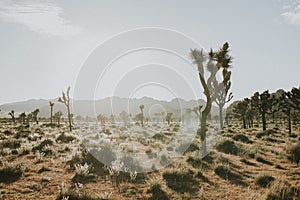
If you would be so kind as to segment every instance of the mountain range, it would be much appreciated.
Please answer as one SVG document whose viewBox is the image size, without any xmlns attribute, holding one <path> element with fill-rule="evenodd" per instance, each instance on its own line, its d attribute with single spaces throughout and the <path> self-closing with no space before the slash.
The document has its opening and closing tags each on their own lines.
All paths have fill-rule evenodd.
<svg viewBox="0 0 300 200">
<path fill-rule="evenodd" d="M 133 99 L 117 97 L 107 97 L 107 98 L 96 100 L 72 100 L 72 112 L 75 116 L 77 115 L 93 117 L 99 114 L 109 115 L 113 114 L 118 115 L 123 111 L 124 111 L 133 115 L 140 113 L 140 109 L 139 106 L 143 104 L 144 106 L 144 115 L 148 116 L 157 113 L 166 112 L 171 112 L 175 115 L 180 115 L 180 112 L 185 112 L 186 109 L 195 107 L 198 105 L 205 105 L 205 101 L 201 99 L 197 100 L 185 100 L 180 98 L 176 98 L 170 101 L 160 100 L 155 99 L 150 97 L 144 97 L 139 99 L 133 98 Z M 0 106 L 0 117 L 9 117 L 7 113 L 14 109 L 16 116 L 22 112 L 28 113 L 32 112 L 36 108 L 40 109 L 39 117 L 49 117 L 50 111 L 49 101 L 54 102 L 54 113 L 58 111 L 62 111 L 65 116 L 67 112 L 64 104 L 58 102 L 58 99 L 52 99 L 48 100 L 44 99 L 32 99 L 26 101 L 4 104 Z M 212 115 L 218 115 L 218 109 L 215 105 L 212 108 Z"/>
</svg>

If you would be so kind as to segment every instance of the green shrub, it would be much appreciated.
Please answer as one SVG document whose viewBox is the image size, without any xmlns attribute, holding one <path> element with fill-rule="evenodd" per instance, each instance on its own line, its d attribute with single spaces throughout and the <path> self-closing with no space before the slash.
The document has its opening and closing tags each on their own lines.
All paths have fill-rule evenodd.
<svg viewBox="0 0 300 200">
<path fill-rule="evenodd" d="M 20 179 L 23 173 L 23 169 L 22 169 L 21 165 L 16 165 L 18 166 L 5 166 L 1 168 L 0 169 L 0 182 L 2 183 L 6 183 L 6 184 L 14 182 Z"/>
<path fill-rule="evenodd" d="M 216 149 L 221 152 L 228 154 L 237 155 L 238 153 L 238 148 L 235 143 L 234 141 L 228 139 L 224 139 L 226 140 L 223 140 L 216 145 Z"/>
<path fill-rule="evenodd" d="M 201 157 L 198 157 L 194 158 L 193 156 L 189 156 L 187 160 L 186 161 L 195 168 L 199 168 L 201 166 L 202 162 L 203 161 L 199 158 Z"/>
<path fill-rule="evenodd" d="M 67 135 L 64 133 L 63 133 L 61 134 L 57 137 L 56 141 L 59 141 L 63 143 L 69 143 L 76 139 L 77 138 L 71 135 Z"/>
<path fill-rule="evenodd" d="M 260 132 L 256 134 L 256 137 L 259 138 L 266 137 L 264 136 L 269 136 L 269 135 L 277 133 L 277 131 L 273 130 L 267 130 Z"/>
<path fill-rule="evenodd" d="M 300 199 L 300 193 L 299 189 L 297 189 L 291 186 L 288 182 L 284 181 L 285 180 L 278 179 L 273 182 L 270 187 L 267 191 L 265 200 L 289 200 Z"/>
<path fill-rule="evenodd" d="M 264 188 L 269 186 L 271 182 L 272 182 L 276 179 L 275 178 L 269 175 L 262 175 L 258 177 L 257 177 L 255 181 L 255 183 L 261 187 L 265 187 Z"/>
<path fill-rule="evenodd" d="M 264 159 L 263 157 L 259 156 L 257 158 L 256 156 L 256 161 L 269 165 L 273 165 L 273 163 Z"/>
<path fill-rule="evenodd" d="M 189 193 L 195 192 L 198 190 L 199 184 L 194 177 L 194 175 L 192 171 L 183 171 L 179 172 L 177 171 L 173 171 L 171 172 L 165 172 L 163 173 L 163 177 L 166 182 L 168 187 L 177 192 L 182 193 L 188 192 Z"/>
<path fill-rule="evenodd" d="M 16 139 L 9 139 L 9 140 L 1 142 L 0 144 L 0 148 L 8 148 L 13 149 L 20 148 L 21 146 L 21 141 Z"/>
<path fill-rule="evenodd" d="M 38 145 L 32 148 L 32 151 L 41 151 L 45 148 L 44 147 L 48 145 L 48 146 L 52 146 L 54 143 L 52 140 L 48 139 L 47 139 L 43 141 Z"/>
<path fill-rule="evenodd" d="M 298 143 L 290 148 L 287 153 L 288 155 L 288 159 L 293 162 L 298 163 L 300 162 L 300 142 L 298 142 Z"/>
<path fill-rule="evenodd" d="M 242 176 L 239 174 L 235 173 L 231 171 L 228 165 L 226 165 L 220 164 L 222 165 L 218 165 L 214 170 L 215 174 L 216 174 L 222 178 L 229 181 L 234 184 L 237 185 L 247 186 L 247 185 L 243 180 Z"/>
<path fill-rule="evenodd" d="M 236 141 L 240 141 L 244 143 L 252 143 L 252 141 L 250 141 L 248 137 L 246 135 L 242 134 L 239 134 L 235 135 L 231 138 Z"/>
<path fill-rule="evenodd" d="M 152 196 L 148 199 L 151 200 L 169 200 L 167 193 L 161 189 L 161 185 L 157 183 L 157 184 L 152 185 L 150 189 L 146 192 L 151 193 L 152 193 Z"/>
</svg>

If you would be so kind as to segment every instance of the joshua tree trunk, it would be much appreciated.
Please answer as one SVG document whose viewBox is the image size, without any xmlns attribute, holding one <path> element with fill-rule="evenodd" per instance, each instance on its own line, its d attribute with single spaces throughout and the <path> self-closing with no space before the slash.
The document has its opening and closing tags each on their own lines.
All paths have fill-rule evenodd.
<svg viewBox="0 0 300 200">
<path fill-rule="evenodd" d="M 243 124 L 243 128 L 246 129 L 246 123 L 245 116 L 242 117 Z"/>
<path fill-rule="evenodd" d="M 52 125 L 53 121 L 53 106 L 51 106 L 50 117 L 50 122 Z"/>
<path fill-rule="evenodd" d="M 224 128 L 223 119 L 223 109 L 224 105 L 220 104 L 219 107 L 220 122 L 220 128 L 222 132 Z"/>
<path fill-rule="evenodd" d="M 289 134 L 291 134 L 291 114 L 290 109 L 287 110 L 288 124 Z"/>
<path fill-rule="evenodd" d="M 204 88 L 204 93 L 206 97 L 206 106 L 204 110 L 202 111 L 201 124 L 200 131 L 201 147 L 201 156 L 202 158 L 206 156 L 208 152 L 207 153 L 206 140 L 207 126 L 206 128 L 207 121 L 207 117 L 209 114 L 211 109 L 212 103 L 212 102 L 209 90 L 205 81 L 204 77 L 199 73 L 199 77 L 202 85 Z"/>
<path fill-rule="evenodd" d="M 70 110 L 70 106 L 67 107 L 68 116 L 69 126 L 69 130 L 72 131 L 72 119 Z M 69 105 L 69 104 L 68 103 L 68 105 Z"/>
<path fill-rule="evenodd" d="M 262 119 L 263 131 L 267 130 L 266 129 L 266 118 L 265 113 L 262 113 Z"/>
</svg>

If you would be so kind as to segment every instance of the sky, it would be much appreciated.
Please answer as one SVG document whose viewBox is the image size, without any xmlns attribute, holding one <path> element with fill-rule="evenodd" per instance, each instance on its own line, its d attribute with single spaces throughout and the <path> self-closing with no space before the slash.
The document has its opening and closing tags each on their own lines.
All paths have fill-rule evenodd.
<svg viewBox="0 0 300 200">
<path fill-rule="evenodd" d="M 0 0 L 0 104 L 31 99 L 52 99 L 58 97 L 62 91 L 71 85 L 71 96 L 75 98 L 102 98 L 110 96 L 138 97 L 149 96 L 159 99 L 169 100 L 176 97 L 186 99 L 203 98 L 203 92 L 195 70 L 188 61 L 190 48 L 217 49 L 225 42 L 229 42 L 233 58 L 232 69 L 232 85 L 231 89 L 235 100 L 251 96 L 254 92 L 267 90 L 274 91 L 281 88 L 288 90 L 295 86 L 299 87 L 300 64 L 299 60 L 300 30 L 300 0 L 241 1 L 237 0 L 217 1 L 194 1 L 158 0 L 148 1 L 130 0 L 126 1 L 74 0 L 47 0 L 43 1 L 33 0 Z M 150 43 L 161 45 L 171 51 L 161 51 L 157 49 L 145 49 L 133 51 L 127 54 L 120 54 L 126 45 L 137 48 L 145 40 Z M 85 67 L 92 63 L 95 67 L 84 76 Z M 178 50 L 180 55 L 169 53 L 174 49 Z M 107 63 L 111 63 L 106 71 L 102 73 L 107 68 Z M 155 32 L 148 27 L 155 27 Z M 129 32 L 134 34 L 125 35 Z"/>
</svg>

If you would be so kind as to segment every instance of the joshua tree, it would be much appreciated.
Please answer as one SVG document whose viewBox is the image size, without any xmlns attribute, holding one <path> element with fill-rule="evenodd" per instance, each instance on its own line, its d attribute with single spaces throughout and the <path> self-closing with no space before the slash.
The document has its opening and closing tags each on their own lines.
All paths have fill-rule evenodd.
<svg viewBox="0 0 300 200">
<path fill-rule="evenodd" d="M 60 122 L 62 115 L 63 115 L 61 111 L 59 111 L 55 113 L 53 117 L 55 118 L 53 119 L 56 119 L 58 126 L 60 126 Z"/>
<path fill-rule="evenodd" d="M 12 111 L 8 113 L 11 117 L 14 124 L 15 124 L 15 115 L 14 117 L 15 111 L 13 109 Z"/>
<path fill-rule="evenodd" d="M 22 112 L 19 116 L 20 120 L 21 123 L 25 124 L 26 114 L 24 111 L 23 114 Z"/>
<path fill-rule="evenodd" d="M 193 59 L 193 63 L 197 65 L 199 78 L 202 86 L 204 90 L 204 93 L 206 97 L 206 105 L 203 111 L 202 112 L 200 127 L 197 131 L 197 133 L 200 137 L 201 141 L 201 155 L 203 158 L 206 154 L 207 156 L 206 138 L 207 126 L 206 128 L 207 118 L 211 110 L 212 102 L 210 91 L 208 85 L 209 80 L 206 81 L 204 75 L 204 64 L 206 60 L 206 56 L 204 55 L 203 50 L 200 51 L 196 49 L 192 49 L 190 54 L 192 59 Z M 214 64 L 212 60 L 212 59 L 209 59 L 207 66 L 212 66 L 212 68 Z M 215 74 L 210 70 L 208 71 L 212 74 L 211 75 L 209 79 L 211 80 Z"/>
<path fill-rule="evenodd" d="M 70 107 L 70 98 L 69 94 L 70 90 L 70 88 L 69 86 L 66 93 L 62 92 L 62 97 L 59 97 L 58 102 L 62 103 L 66 106 L 67 110 L 69 125 L 69 130 L 72 131 L 72 117 Z"/>
<path fill-rule="evenodd" d="M 288 125 L 289 133 L 290 135 L 292 131 L 291 122 L 291 115 L 293 110 L 300 110 L 300 90 L 296 88 L 293 88 L 290 92 L 286 92 L 282 91 L 281 94 L 280 99 L 280 103 L 281 111 L 286 114 L 288 121 Z"/>
<path fill-rule="evenodd" d="M 143 104 L 139 106 L 140 110 L 141 110 L 140 117 L 141 121 L 141 125 L 144 126 L 144 116 L 143 111 L 144 109 L 144 105 Z"/>
<path fill-rule="evenodd" d="M 222 79 L 224 79 L 220 82 L 219 83 L 215 76 L 213 76 L 211 82 L 208 83 L 208 87 L 209 87 L 212 98 L 212 102 L 213 101 L 217 104 L 219 108 L 220 124 L 220 129 L 223 130 L 223 111 L 224 105 L 230 101 L 233 97 L 232 92 L 229 93 L 229 92 L 231 85 L 231 80 L 230 82 L 231 75 L 231 71 L 227 70 L 231 67 L 232 57 L 228 55 L 229 51 L 229 45 L 226 41 L 218 52 L 214 52 L 211 50 L 209 54 L 212 59 L 216 62 L 216 68 L 212 65 L 211 71 L 215 74 L 220 68 L 224 69 L 222 71 Z"/>
<path fill-rule="evenodd" d="M 232 58 L 227 55 L 227 52 L 224 53 L 224 49 L 228 50 L 229 45 L 226 42 L 219 51 L 215 52 L 211 50 L 208 56 L 208 62 L 206 62 L 206 56 L 203 52 L 203 50 L 192 49 L 190 54 L 193 61 L 193 63 L 197 65 L 198 73 L 201 84 L 204 90 L 204 93 L 206 97 L 206 104 L 204 109 L 201 114 L 201 120 L 200 127 L 197 132 L 200 137 L 202 145 L 201 146 L 201 155 L 203 158 L 206 154 L 207 156 L 206 139 L 207 128 L 206 126 L 208 117 L 210 113 L 212 105 L 212 101 L 217 97 L 217 90 L 214 90 L 216 82 L 216 76 L 219 70 L 223 68 L 223 74 L 224 80 L 222 81 L 228 82 L 230 79 L 231 72 L 227 71 Z M 205 62 L 207 70 L 210 74 L 207 81 L 205 79 L 204 72 L 204 68 Z M 227 92 L 226 95 L 227 97 Z"/>
<path fill-rule="evenodd" d="M 266 119 L 266 115 L 269 114 L 270 109 L 271 109 L 274 104 L 274 100 L 272 99 L 270 94 L 269 94 L 268 90 L 267 90 L 260 94 L 257 92 L 251 97 L 251 101 L 252 105 L 257 111 L 260 115 L 262 120 L 263 127 L 263 131 L 267 130 L 266 129 L 267 124 Z"/>
<path fill-rule="evenodd" d="M 172 117 L 173 113 L 167 113 L 166 120 L 168 124 L 169 125 L 172 119 Z"/>
<path fill-rule="evenodd" d="M 31 113 L 34 120 L 35 120 L 36 124 L 38 124 L 38 116 L 37 116 L 40 111 L 39 109 L 36 109 Z"/>
<path fill-rule="evenodd" d="M 298 88 L 292 88 L 291 92 L 288 93 L 288 95 L 292 102 L 294 109 L 300 110 L 300 87 Z"/>
<path fill-rule="evenodd" d="M 99 114 L 97 117 L 97 120 L 100 121 L 102 126 L 105 124 L 106 118 L 104 115 Z"/>
<path fill-rule="evenodd" d="M 246 117 L 248 106 L 248 102 L 245 100 L 241 101 L 239 101 L 236 105 L 233 110 L 234 113 L 240 117 L 241 117 L 243 124 L 243 128 L 246 129 Z"/>
<path fill-rule="evenodd" d="M 30 124 L 30 120 L 31 121 L 33 117 L 32 113 L 28 113 L 30 114 L 27 114 L 26 119 L 25 117 L 27 124 Z"/>
<path fill-rule="evenodd" d="M 50 110 L 50 122 L 52 125 L 53 121 L 53 111 L 54 103 L 50 101 L 49 100 Z"/>
</svg>

